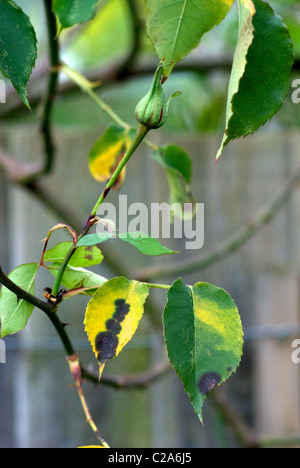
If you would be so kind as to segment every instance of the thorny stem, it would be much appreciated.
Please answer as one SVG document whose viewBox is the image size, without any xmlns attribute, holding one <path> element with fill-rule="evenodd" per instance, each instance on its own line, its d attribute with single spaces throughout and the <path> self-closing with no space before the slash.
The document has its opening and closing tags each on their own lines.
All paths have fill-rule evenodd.
<svg viewBox="0 0 300 468">
<path fill-rule="evenodd" d="M 75 354 L 67 357 L 67 361 L 69 365 L 71 373 L 73 377 L 78 393 L 86 418 L 87 422 L 90 426 L 98 439 L 101 443 L 103 448 L 110 448 L 109 446 L 100 433 L 97 427 L 92 418 L 84 396 L 82 385 L 82 378 L 81 369 L 78 356 Z"/>
<path fill-rule="evenodd" d="M 56 308 L 29 293 L 18 286 L 7 277 L 0 266 L 0 283 L 15 294 L 19 300 L 24 300 L 28 302 L 43 311 L 49 318 L 56 330 L 64 346 L 65 350 L 68 355 L 74 354 L 74 349 L 68 335 L 67 334 L 64 327 L 56 313 Z"/>
<path fill-rule="evenodd" d="M 129 148 L 123 157 L 99 198 L 92 211 L 88 221 L 85 227 L 82 232 L 78 237 L 77 242 L 83 238 L 87 234 L 94 223 L 96 219 L 97 211 L 108 195 L 110 191 L 115 184 L 122 171 L 134 153 L 149 131 L 149 129 L 143 126 L 139 126 L 136 135 Z M 55 297 L 58 295 L 63 275 L 68 264 L 77 249 L 75 245 L 70 248 L 61 266 L 57 275 L 56 280 L 52 292 L 52 296 Z"/>
</svg>

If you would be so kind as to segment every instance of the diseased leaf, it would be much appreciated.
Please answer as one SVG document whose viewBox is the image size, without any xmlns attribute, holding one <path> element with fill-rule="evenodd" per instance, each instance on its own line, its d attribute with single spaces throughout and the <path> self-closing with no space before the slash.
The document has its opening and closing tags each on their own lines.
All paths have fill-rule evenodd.
<svg viewBox="0 0 300 468">
<path fill-rule="evenodd" d="M 227 380 L 232 373 L 236 371 L 241 359 L 243 342 L 243 331 L 239 314 L 236 306 L 230 296 L 223 290 L 207 283 L 197 283 L 194 287 L 186 286 L 179 278 L 168 291 L 168 302 L 163 314 L 164 336 L 169 359 L 183 383 L 185 389 L 197 414 L 202 422 L 202 410 L 203 404 L 209 392 L 216 386 Z"/>
<path fill-rule="evenodd" d="M 164 246 L 156 239 L 147 234 L 143 233 L 135 232 L 119 234 L 118 233 L 118 237 L 122 240 L 132 245 L 140 252 L 145 255 L 152 256 L 159 256 L 167 254 L 172 254 L 179 253 L 169 249 Z"/>
<path fill-rule="evenodd" d="M 109 180 L 124 154 L 130 144 L 130 139 L 129 132 L 113 123 L 91 149 L 89 156 L 89 165 L 92 176 L 98 181 L 103 182 Z M 119 188 L 123 181 L 124 180 L 126 172 L 124 168 L 114 188 Z"/>
<path fill-rule="evenodd" d="M 79 293 L 87 295 L 92 296 L 103 283 L 107 281 L 107 279 L 91 271 L 81 268 L 72 267 L 68 265 L 66 269 L 62 279 L 62 283 L 64 287 L 70 290 L 80 290 Z M 50 266 L 46 268 L 56 277 L 58 273 L 61 263 L 54 263 Z"/>
<path fill-rule="evenodd" d="M 232 6 L 234 0 L 178 0 L 174 1 L 166 0 L 148 0 L 147 4 L 148 8 L 147 21 L 147 33 L 154 45 L 158 56 L 164 63 L 164 73 L 165 77 L 169 76 L 175 64 L 180 61 L 198 46 L 203 35 L 221 22 L 229 12 Z"/>
<path fill-rule="evenodd" d="M 71 27 L 89 20 L 93 18 L 95 14 L 97 5 L 99 0 L 53 0 L 52 10 L 57 16 L 62 27 L 65 28 Z"/>
<path fill-rule="evenodd" d="M 1 338 L 20 332 L 24 329 L 33 311 L 34 307 L 33 305 L 22 299 L 17 298 L 15 294 L 3 286 L 0 295 L 0 314 Z M 34 295 L 34 282 L 39 266 L 38 264 L 35 263 L 31 264 L 25 264 L 20 266 L 15 269 L 8 275 L 9 279 L 22 289 L 31 294 Z"/>
<path fill-rule="evenodd" d="M 217 154 L 217 161 L 221 155 L 224 148 L 230 141 L 253 133 L 276 114 L 285 100 L 290 85 L 289 79 L 293 63 L 293 47 L 289 32 L 281 17 L 275 14 L 269 4 L 261 0 L 239 0 L 239 16 L 240 22 L 238 39 L 229 86 L 226 121 L 226 128 L 222 144 Z"/>
<path fill-rule="evenodd" d="M 149 294 L 148 288 L 145 284 L 134 281 L 130 281 L 124 278 L 120 277 L 108 281 L 102 286 L 98 290 L 89 303 L 87 308 L 84 322 L 87 334 L 100 367 L 99 377 L 101 377 L 106 361 L 117 356 L 128 342 L 130 341 L 135 333 L 144 311 L 144 304 Z"/>
<path fill-rule="evenodd" d="M 172 145 L 166 145 L 158 148 L 152 155 L 153 157 L 165 170 L 170 189 L 170 198 L 169 202 L 171 205 L 175 204 L 179 204 L 179 209 L 175 210 L 175 214 L 180 218 L 192 217 L 195 211 L 196 201 L 192 194 L 190 186 L 192 171 L 192 164 L 188 154 L 179 147 Z"/>
<path fill-rule="evenodd" d="M 103 260 L 103 256 L 101 252 L 97 247 L 89 246 L 79 246 L 69 262 L 69 266 L 78 267 L 86 267 L 100 264 Z M 73 244 L 72 242 L 64 242 L 52 248 L 47 251 L 44 257 L 44 263 L 53 262 L 62 263 Z"/>
<path fill-rule="evenodd" d="M 30 107 L 26 85 L 28 82 L 37 57 L 37 41 L 34 29 L 27 15 L 11 0 L 0 0 L 0 10 L 1 14 L 0 29 L 0 70 L 3 75 L 10 80 L 24 103 L 29 109 Z"/>
</svg>

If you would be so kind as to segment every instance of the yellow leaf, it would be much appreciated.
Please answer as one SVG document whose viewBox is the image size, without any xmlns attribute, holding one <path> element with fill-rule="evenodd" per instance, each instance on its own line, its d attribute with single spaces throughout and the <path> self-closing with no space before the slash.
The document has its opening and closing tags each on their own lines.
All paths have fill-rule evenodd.
<svg viewBox="0 0 300 468">
<path fill-rule="evenodd" d="M 124 155 L 130 144 L 130 138 L 128 134 L 128 131 L 121 127 L 115 125 L 111 125 L 91 149 L 89 157 L 89 165 L 92 176 L 99 182 L 104 182 L 110 179 L 114 171 Z M 125 177 L 125 170 L 123 170 L 121 175 L 118 180 L 115 188 L 119 188 Z"/>
<path fill-rule="evenodd" d="M 144 304 L 149 294 L 149 289 L 145 284 L 119 277 L 108 281 L 100 287 L 88 304 L 85 317 L 85 327 L 88 337 L 100 366 L 99 379 L 101 377 L 106 361 L 117 356 L 133 336 L 143 315 L 144 309 Z"/>
<path fill-rule="evenodd" d="M 79 449 L 101 449 L 106 447 L 100 446 L 81 446 L 83 447 L 79 447 Z"/>
</svg>

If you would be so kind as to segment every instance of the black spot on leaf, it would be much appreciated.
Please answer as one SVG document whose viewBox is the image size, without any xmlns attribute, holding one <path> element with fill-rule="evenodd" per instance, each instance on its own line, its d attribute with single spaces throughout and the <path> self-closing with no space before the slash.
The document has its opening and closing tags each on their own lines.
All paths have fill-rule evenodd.
<svg viewBox="0 0 300 468">
<path fill-rule="evenodd" d="M 113 318 L 119 322 L 120 324 L 123 320 L 124 321 L 126 315 L 129 313 L 130 309 L 130 305 L 126 303 L 127 302 L 123 299 L 119 299 L 115 301 L 116 310 L 113 316 Z"/>
<path fill-rule="evenodd" d="M 119 342 L 118 336 L 122 330 L 121 323 L 130 310 L 130 305 L 126 303 L 125 299 L 119 299 L 115 301 L 116 308 L 113 318 L 107 320 L 105 325 L 107 331 L 99 333 L 95 340 L 95 347 L 98 353 L 97 356 L 98 361 L 102 364 L 107 360 L 112 358 L 116 356 L 116 352 Z"/>
<path fill-rule="evenodd" d="M 107 319 L 106 326 L 107 330 L 111 330 L 114 334 L 118 335 L 121 331 L 121 326 L 119 322 L 114 319 L 109 319 L 108 321 Z"/>
<path fill-rule="evenodd" d="M 208 395 L 208 393 L 222 381 L 221 376 L 217 373 L 213 372 L 209 372 L 204 374 L 203 374 L 199 380 L 198 385 L 198 387 L 200 391 L 203 395 Z"/>
<path fill-rule="evenodd" d="M 98 361 L 102 364 L 108 359 L 115 357 L 117 348 L 119 341 L 118 337 L 111 331 L 105 331 L 107 332 L 102 332 L 97 335 L 95 342 L 95 346 L 98 353 L 97 357 Z"/>
</svg>

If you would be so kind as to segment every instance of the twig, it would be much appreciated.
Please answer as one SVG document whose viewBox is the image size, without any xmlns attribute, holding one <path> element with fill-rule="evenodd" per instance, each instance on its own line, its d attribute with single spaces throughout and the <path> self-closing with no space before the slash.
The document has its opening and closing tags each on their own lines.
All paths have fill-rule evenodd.
<svg viewBox="0 0 300 468">
<path fill-rule="evenodd" d="M 210 400 L 220 413 L 228 425 L 232 428 L 237 439 L 243 447 L 248 448 L 258 448 L 258 440 L 256 436 L 237 412 L 228 399 L 223 391 L 218 388 L 213 390 L 209 396 Z"/>
<path fill-rule="evenodd" d="M 196 271 L 200 271 L 213 265 L 236 251 L 255 235 L 259 230 L 270 222 L 278 213 L 283 206 L 287 203 L 298 186 L 300 182 L 300 169 L 298 169 L 295 175 L 282 192 L 265 210 L 261 212 L 250 222 L 228 240 L 223 243 L 214 251 L 203 257 L 183 262 L 175 262 L 172 264 L 163 266 L 161 265 L 142 269 L 137 276 L 140 280 L 146 282 L 158 278 L 169 277 L 180 272 L 180 274 L 186 274 Z"/>
<path fill-rule="evenodd" d="M 21 299 L 26 301 L 38 308 L 47 314 L 54 312 L 51 305 L 44 301 L 34 296 L 17 285 L 7 277 L 0 266 L 0 283 L 16 295 L 18 299 Z"/>
<path fill-rule="evenodd" d="M 16 295 L 18 299 L 21 299 L 26 301 L 33 305 L 45 313 L 49 318 L 56 330 L 61 340 L 66 351 L 67 355 L 71 355 L 75 353 L 74 349 L 68 335 L 67 334 L 64 327 L 56 313 L 56 308 L 44 301 L 38 298 L 26 291 L 21 288 L 8 278 L 4 273 L 0 265 L 0 283 Z"/>
<path fill-rule="evenodd" d="M 99 380 L 99 372 L 94 372 L 84 368 L 82 368 L 82 376 L 87 379 L 97 384 L 103 384 L 114 388 L 123 390 L 130 389 L 143 389 L 147 388 L 165 375 L 172 370 L 169 361 L 163 361 L 156 364 L 148 371 L 136 375 L 126 376 L 116 376 L 102 375 L 100 383 Z"/>
<path fill-rule="evenodd" d="M 78 356 L 75 354 L 66 358 L 69 365 L 71 373 L 73 377 L 78 393 L 86 418 L 87 422 L 90 426 L 98 439 L 101 443 L 104 448 L 109 448 L 109 446 L 100 433 L 96 425 L 93 420 L 85 399 L 82 386 L 82 378 L 80 365 Z"/>
</svg>

